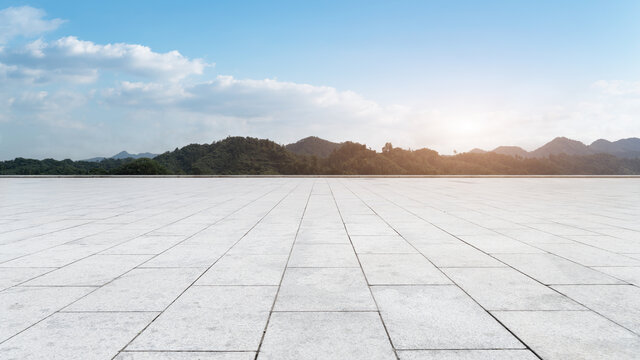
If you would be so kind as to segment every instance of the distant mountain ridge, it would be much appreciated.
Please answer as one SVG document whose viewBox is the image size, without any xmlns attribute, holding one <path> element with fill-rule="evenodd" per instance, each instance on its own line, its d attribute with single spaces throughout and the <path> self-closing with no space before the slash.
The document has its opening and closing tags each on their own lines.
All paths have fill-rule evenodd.
<svg viewBox="0 0 640 360">
<path fill-rule="evenodd" d="M 515 157 L 530 158 L 545 158 L 551 155 L 558 155 L 563 154 L 573 156 L 583 156 L 599 154 L 607 154 L 622 158 L 640 158 L 640 138 L 633 138 L 621 139 L 613 142 L 603 139 L 596 140 L 591 145 L 585 145 L 584 143 L 564 137 L 556 137 L 556 138 L 542 146 L 530 152 L 516 146 L 502 146 L 490 151 L 475 148 L 469 153 L 482 153 L 491 152 Z"/>
<path fill-rule="evenodd" d="M 316 156 L 320 158 L 326 158 L 335 150 L 342 146 L 344 144 L 332 142 L 315 136 L 309 136 L 291 144 L 285 145 L 286 149 L 298 155 L 303 155 Z"/>
<path fill-rule="evenodd" d="M 518 155 L 525 150 L 515 147 L 500 147 L 489 153 L 476 148 L 473 153 L 460 153 L 453 155 L 441 155 L 427 147 L 415 150 L 395 148 L 388 142 L 381 151 L 375 151 L 365 145 L 348 141 L 335 148 L 327 158 L 296 154 L 285 147 L 268 139 L 241 137 L 230 137 L 209 144 L 192 144 L 166 152 L 151 159 L 146 158 L 134 159 L 127 153 L 119 154 L 126 159 L 107 159 L 97 162 L 47 159 L 41 160 L 18 158 L 0 162 L 0 174 L 5 175 L 160 175 L 164 174 L 187 175 L 477 175 L 485 174 L 504 175 L 640 175 L 640 158 L 623 158 L 597 151 L 579 142 L 560 137 L 531 153 L 525 151 L 526 157 Z M 636 141 L 631 138 L 621 142 L 598 142 L 598 146 L 605 147 L 610 151 L 634 152 Z M 320 139 L 311 139 L 310 143 L 327 145 Z M 578 155 L 582 152 L 591 152 L 586 155 Z"/>
<path fill-rule="evenodd" d="M 99 162 L 106 159 L 125 159 L 130 158 L 134 159 L 147 158 L 152 159 L 157 156 L 159 155 L 147 152 L 135 154 L 128 153 L 127 151 L 121 151 L 119 153 L 108 158 L 102 157 L 96 157 L 88 159 L 82 160 L 81 161 L 95 162 Z"/>
</svg>

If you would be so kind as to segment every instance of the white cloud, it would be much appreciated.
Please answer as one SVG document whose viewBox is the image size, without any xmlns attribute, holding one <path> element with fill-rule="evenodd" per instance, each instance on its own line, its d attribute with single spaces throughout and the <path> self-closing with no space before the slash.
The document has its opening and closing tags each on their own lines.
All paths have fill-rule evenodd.
<svg viewBox="0 0 640 360">
<path fill-rule="evenodd" d="M 293 141 L 302 136 L 315 135 L 341 140 L 355 140 L 376 142 L 376 138 L 389 136 L 407 127 L 406 116 L 411 110 L 401 107 L 384 107 L 351 91 L 340 91 L 332 87 L 278 81 L 273 79 L 239 79 L 229 76 L 218 76 L 215 80 L 191 85 L 172 83 L 140 83 L 124 82 L 118 87 L 102 91 L 102 98 L 109 107 L 124 107 L 139 114 L 156 111 L 164 117 L 169 112 L 177 114 L 175 126 L 179 126 L 186 115 L 222 132 L 225 136 L 230 134 L 268 137 L 281 141 Z"/>
<path fill-rule="evenodd" d="M 601 90 L 604 94 L 611 95 L 640 95 L 640 82 L 627 81 L 619 80 L 600 80 L 591 85 L 595 88 Z"/>
<path fill-rule="evenodd" d="M 200 75 L 209 64 L 205 63 L 202 59 L 188 59 L 177 51 L 162 53 L 153 52 L 149 47 L 133 44 L 120 43 L 101 45 L 88 41 L 84 41 L 72 36 L 68 36 L 49 43 L 40 39 L 18 48 L 3 49 L 0 53 L 0 63 L 4 64 L 5 78 L 24 79 L 38 83 L 43 83 L 60 80 L 84 83 L 95 81 L 98 77 L 100 72 L 107 71 L 161 81 L 161 80 L 178 81 L 190 75 Z"/>
<path fill-rule="evenodd" d="M 3 44 L 16 37 L 32 37 L 37 36 L 43 33 L 57 29 L 65 20 L 55 19 L 47 20 L 43 18 L 47 15 L 43 10 L 34 8 L 29 6 L 22 6 L 20 7 L 10 7 L 0 11 L 0 44 Z"/>
<path fill-rule="evenodd" d="M 24 149 L 0 149 L 15 156 L 73 156 L 80 158 L 123 150 L 160 152 L 192 142 L 209 142 L 230 135 L 265 137 L 284 143 L 295 141 L 305 136 L 314 135 L 337 141 L 351 140 L 365 143 L 378 150 L 387 140 L 398 146 L 415 148 L 429 147 L 445 153 L 468 150 L 474 147 L 490 149 L 500 145 L 519 145 L 531 150 L 556 136 L 563 135 L 587 142 L 602 137 L 612 139 L 640 135 L 640 82 L 600 80 L 582 94 L 575 94 L 559 103 L 516 105 L 489 105 L 479 110 L 459 99 L 449 107 L 387 105 L 373 101 L 357 93 L 329 87 L 267 79 L 242 79 L 220 75 L 210 82 L 201 76 L 208 65 L 201 59 L 190 59 L 175 51 L 160 53 L 142 45 L 121 43 L 99 44 L 69 36 L 52 41 L 38 39 L 19 46 L 12 42 L 4 48 L 0 46 L 0 122 L 10 135 L 12 124 L 29 125 L 33 131 L 28 133 L 32 142 L 19 145 L 31 152 L 44 138 L 51 147 L 37 154 L 23 153 Z M 45 14 L 41 10 L 25 7 L 0 10 L 0 44 L 16 37 L 36 36 L 59 25 L 61 20 L 43 20 Z M 106 89 L 97 80 L 107 72 L 115 75 L 119 85 Z M 9 19 L 17 26 L 9 28 L 4 20 Z"/>
</svg>

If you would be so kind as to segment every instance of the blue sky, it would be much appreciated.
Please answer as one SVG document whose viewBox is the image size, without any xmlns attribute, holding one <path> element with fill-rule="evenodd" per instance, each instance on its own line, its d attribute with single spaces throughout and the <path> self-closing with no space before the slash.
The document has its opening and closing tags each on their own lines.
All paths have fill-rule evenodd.
<svg viewBox="0 0 640 360">
<path fill-rule="evenodd" d="M 431 147 L 443 153 L 516 144 L 531 150 L 558 135 L 590 142 L 602 137 L 612 140 L 640 135 L 640 1 L 319 1 L 315 2 L 213 1 L 166 2 L 158 1 L 0 1 L 0 158 L 27 157 L 82 158 L 116 153 L 121 150 L 161 152 L 194 142 L 209 142 L 231 135 L 267 137 L 284 144 L 312 134 L 336 141 L 357 140 L 378 149 L 386 140 L 403 147 Z"/>
</svg>

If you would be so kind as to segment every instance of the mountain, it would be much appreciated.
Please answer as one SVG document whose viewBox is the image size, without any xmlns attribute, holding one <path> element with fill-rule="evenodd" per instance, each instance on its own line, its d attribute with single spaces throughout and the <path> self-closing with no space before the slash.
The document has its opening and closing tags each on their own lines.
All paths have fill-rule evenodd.
<svg viewBox="0 0 640 360">
<path fill-rule="evenodd" d="M 471 150 L 470 149 L 469 153 L 480 154 L 488 153 L 487 152 L 487 151 L 477 148 L 475 148 Z"/>
<path fill-rule="evenodd" d="M 342 143 L 337 143 L 325 140 L 314 136 L 311 136 L 300 140 L 295 143 L 289 144 L 285 146 L 286 149 L 296 154 L 301 155 L 317 156 L 319 158 L 326 158 L 335 150 L 342 146 Z"/>
<path fill-rule="evenodd" d="M 111 159 L 120 159 L 131 158 L 135 159 L 144 158 L 149 158 L 151 159 L 157 156 L 157 154 L 147 153 L 149 152 L 135 154 L 131 154 L 126 151 L 121 151 L 121 152 L 111 157 Z"/>
<path fill-rule="evenodd" d="M 588 146 L 579 141 L 569 139 L 565 137 L 556 137 L 556 138 L 539 148 L 529 153 L 530 157 L 538 158 L 547 157 L 550 155 L 566 154 L 567 155 L 589 155 L 594 153 Z"/>
<path fill-rule="evenodd" d="M 210 144 L 192 144 L 157 156 L 153 159 L 143 158 L 107 159 L 97 162 L 46 159 L 40 160 L 19 158 L 0 162 L 0 175 L 113 175 L 124 174 L 147 175 L 175 174 L 202 175 L 460 175 L 607 175 L 614 174 L 621 175 L 640 174 L 640 158 L 624 158 L 602 153 L 583 155 L 570 155 L 565 152 L 584 151 L 584 144 L 564 138 L 558 138 L 536 151 L 540 154 L 556 151 L 563 152 L 549 157 L 525 157 L 505 155 L 494 152 L 478 153 L 465 153 L 444 156 L 431 149 L 408 150 L 394 147 L 390 144 L 385 145 L 382 152 L 373 151 L 365 145 L 346 141 L 326 158 L 295 154 L 285 147 L 267 139 L 243 137 L 230 137 Z M 518 151 L 510 146 L 497 151 Z"/>
<path fill-rule="evenodd" d="M 614 155 L 618 157 L 631 158 L 635 158 L 640 157 L 640 138 L 628 138 L 626 139 L 622 139 L 612 142 L 604 139 L 600 139 L 593 142 L 589 147 L 594 153 L 606 153 Z"/>
<path fill-rule="evenodd" d="M 121 151 L 121 152 L 113 156 L 108 158 L 102 157 L 96 157 L 82 160 L 80 161 L 93 162 L 99 162 L 106 159 L 125 159 L 129 158 L 134 159 L 147 158 L 151 159 L 158 155 L 157 154 L 147 153 L 149 152 L 135 154 L 131 154 L 126 151 Z"/>
<path fill-rule="evenodd" d="M 500 146 L 490 152 L 517 157 L 521 157 L 523 158 L 528 157 L 528 152 L 520 147 L 516 146 Z"/>
<path fill-rule="evenodd" d="M 489 152 L 493 153 L 525 158 L 545 158 L 551 155 L 559 155 L 563 154 L 573 156 L 585 156 L 597 154 L 606 154 L 621 158 L 640 158 L 640 138 L 633 138 L 621 139 L 613 142 L 603 139 L 596 140 L 590 145 L 585 145 L 584 143 L 564 137 L 557 137 L 536 150 L 529 152 L 517 146 L 500 146 Z M 467 153 L 476 154 L 488 153 L 484 150 L 475 148 Z"/>
<path fill-rule="evenodd" d="M 261 139 L 246 137 L 230 137 L 210 144 L 192 144 L 179 149 L 156 156 L 153 160 L 176 174 L 218 174 L 222 175 L 241 174 L 255 175 L 284 174 L 302 174 L 317 173 L 314 169 L 314 162 L 309 160 L 304 156 L 300 156 L 288 151 L 285 147 L 267 139 Z"/>
</svg>

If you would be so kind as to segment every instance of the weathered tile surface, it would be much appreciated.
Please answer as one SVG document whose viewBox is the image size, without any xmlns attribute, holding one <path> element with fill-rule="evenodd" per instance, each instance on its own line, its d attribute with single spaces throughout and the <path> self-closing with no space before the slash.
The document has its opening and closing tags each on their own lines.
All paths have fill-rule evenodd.
<svg viewBox="0 0 640 360">
<path fill-rule="evenodd" d="M 233 360 L 268 359 L 392 359 L 481 360 L 582 359 L 636 359 L 640 351 L 640 224 L 640 179 L 630 178 L 424 178 L 253 178 L 90 178 L 86 179 L 0 178 L 0 359 Z"/>
</svg>

